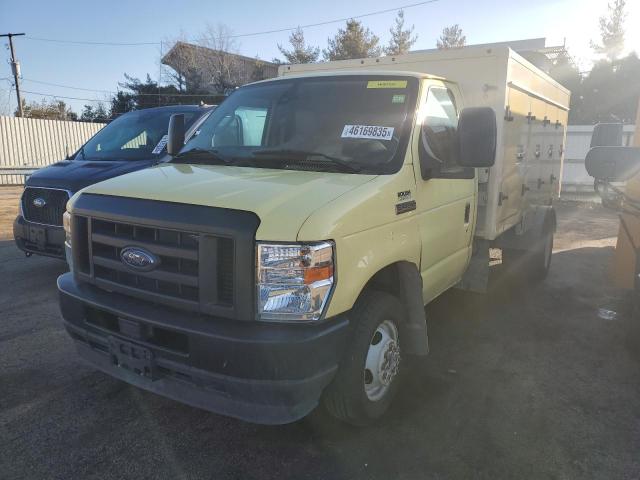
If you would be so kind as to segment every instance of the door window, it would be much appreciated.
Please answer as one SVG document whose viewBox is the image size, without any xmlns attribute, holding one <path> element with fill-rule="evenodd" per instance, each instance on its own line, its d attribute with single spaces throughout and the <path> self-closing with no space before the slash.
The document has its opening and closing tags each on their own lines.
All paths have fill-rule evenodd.
<svg viewBox="0 0 640 480">
<path fill-rule="evenodd" d="M 458 164 L 457 135 L 458 119 L 458 113 L 453 93 L 449 89 L 441 87 L 433 87 L 429 89 L 424 107 L 424 118 L 421 131 L 421 161 L 424 178 L 441 177 L 457 177 L 468 172 Z"/>
<path fill-rule="evenodd" d="M 431 88 L 428 93 L 425 108 L 425 118 L 423 124 L 423 138 L 427 151 L 434 159 L 442 164 L 442 170 L 447 170 L 456 167 L 456 150 L 455 152 L 458 118 L 453 96 L 448 89 L 440 88 Z"/>
</svg>

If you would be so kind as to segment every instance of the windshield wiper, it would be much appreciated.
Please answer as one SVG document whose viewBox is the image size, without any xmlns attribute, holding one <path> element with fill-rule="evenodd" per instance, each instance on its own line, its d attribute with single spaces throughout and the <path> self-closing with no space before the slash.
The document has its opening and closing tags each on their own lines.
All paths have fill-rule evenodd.
<svg viewBox="0 0 640 480">
<path fill-rule="evenodd" d="M 209 164 L 220 164 L 229 165 L 233 163 L 232 159 L 221 156 L 216 150 L 211 150 L 198 148 L 194 148 L 181 153 L 180 153 L 173 158 L 172 163 L 186 163 Z"/>
<path fill-rule="evenodd" d="M 270 159 L 281 159 L 287 162 L 303 162 L 310 157 L 321 157 L 324 159 L 322 162 L 338 167 L 347 172 L 354 173 L 361 171 L 361 167 L 338 157 L 336 157 L 319 152 L 290 149 L 268 149 L 266 150 L 258 150 L 251 153 L 255 156 L 261 156 L 270 157 Z"/>
</svg>

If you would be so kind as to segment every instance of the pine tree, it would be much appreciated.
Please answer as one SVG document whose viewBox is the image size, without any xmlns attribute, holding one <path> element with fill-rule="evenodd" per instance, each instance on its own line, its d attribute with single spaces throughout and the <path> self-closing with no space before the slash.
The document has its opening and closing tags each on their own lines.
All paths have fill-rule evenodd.
<svg viewBox="0 0 640 480">
<path fill-rule="evenodd" d="M 94 120 L 92 121 L 99 122 L 107 122 L 109 118 L 109 114 L 108 114 L 104 105 L 102 102 L 99 102 L 98 105 L 94 111 Z"/>
<path fill-rule="evenodd" d="M 462 35 L 462 30 L 457 23 L 455 25 L 448 27 L 444 28 L 440 37 L 437 41 L 437 48 L 441 49 L 460 48 L 465 46 L 466 42 L 466 36 Z"/>
<path fill-rule="evenodd" d="M 82 112 L 80 118 L 81 121 L 86 122 L 93 122 L 95 118 L 95 114 L 93 106 L 88 104 L 85 104 Z"/>
<path fill-rule="evenodd" d="M 326 60 L 340 60 L 369 57 L 376 57 L 381 55 L 381 49 L 378 45 L 380 39 L 368 29 L 363 26 L 361 22 L 351 19 L 346 22 L 346 29 L 339 29 L 337 33 L 333 39 L 328 39 L 328 48 L 322 52 Z"/>
<path fill-rule="evenodd" d="M 626 0 L 614 0 L 613 4 L 608 3 L 608 15 L 599 17 L 599 24 L 601 35 L 601 44 L 591 43 L 591 47 L 598 53 L 603 54 L 611 61 L 616 60 L 622 52 L 624 45 L 624 22 L 626 15 L 625 8 L 626 4 Z"/>
<path fill-rule="evenodd" d="M 414 28 L 413 24 L 410 28 L 404 29 L 405 19 L 403 10 L 399 10 L 395 22 L 395 26 L 390 29 L 391 37 L 389 44 L 384 50 L 387 55 L 398 55 L 407 53 L 417 40 L 417 35 L 413 35 Z"/>
<path fill-rule="evenodd" d="M 318 59 L 320 54 L 320 49 L 306 44 L 303 31 L 299 26 L 297 29 L 290 34 L 289 39 L 292 49 L 288 50 L 279 44 L 278 43 L 278 48 L 285 58 L 288 63 L 293 64 L 315 63 Z"/>
</svg>

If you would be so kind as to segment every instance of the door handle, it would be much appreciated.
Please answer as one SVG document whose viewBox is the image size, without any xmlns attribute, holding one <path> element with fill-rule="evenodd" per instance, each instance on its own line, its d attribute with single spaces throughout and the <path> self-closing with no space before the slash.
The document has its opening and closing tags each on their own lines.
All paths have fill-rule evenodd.
<svg viewBox="0 0 640 480">
<path fill-rule="evenodd" d="M 470 218 L 470 207 L 471 207 L 470 203 L 466 203 L 465 208 L 464 217 L 464 221 L 465 225 L 469 224 Z"/>
</svg>

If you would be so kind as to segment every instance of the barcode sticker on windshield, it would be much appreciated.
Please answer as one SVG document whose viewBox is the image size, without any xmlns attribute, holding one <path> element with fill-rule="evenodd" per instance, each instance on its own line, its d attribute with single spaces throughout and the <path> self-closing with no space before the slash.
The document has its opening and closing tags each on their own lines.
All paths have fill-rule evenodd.
<svg viewBox="0 0 640 480">
<path fill-rule="evenodd" d="M 151 154 L 160 154 L 166 145 L 168 140 L 168 135 L 164 135 L 160 140 L 153 150 Z"/>
<path fill-rule="evenodd" d="M 345 125 L 341 137 L 344 138 L 377 139 L 382 140 L 391 140 L 394 132 L 394 127 L 371 126 L 365 125 Z"/>
</svg>

